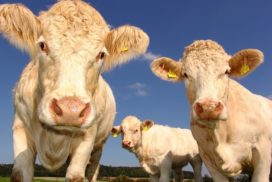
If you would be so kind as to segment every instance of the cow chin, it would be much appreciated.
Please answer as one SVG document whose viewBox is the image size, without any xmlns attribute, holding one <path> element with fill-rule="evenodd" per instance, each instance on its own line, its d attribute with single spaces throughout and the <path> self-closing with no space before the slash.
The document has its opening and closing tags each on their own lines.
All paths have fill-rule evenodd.
<svg viewBox="0 0 272 182">
<path fill-rule="evenodd" d="M 133 145 L 127 146 L 122 144 L 122 147 L 127 150 L 131 152 L 134 152 L 135 146 Z"/>
<path fill-rule="evenodd" d="M 137 150 L 133 147 L 122 146 L 123 148 L 132 153 L 135 153 L 136 151 Z"/>
</svg>

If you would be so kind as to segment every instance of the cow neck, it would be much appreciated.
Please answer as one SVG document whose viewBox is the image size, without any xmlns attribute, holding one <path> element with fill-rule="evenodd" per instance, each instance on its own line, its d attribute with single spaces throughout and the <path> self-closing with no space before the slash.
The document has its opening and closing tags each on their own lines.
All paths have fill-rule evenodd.
<svg viewBox="0 0 272 182">
<path fill-rule="evenodd" d="M 145 157 L 144 158 L 144 154 L 145 156 L 142 143 L 143 138 L 141 135 L 141 143 L 140 144 L 135 146 L 133 150 L 133 151 L 138 159 L 141 161 L 143 161 Z"/>
</svg>

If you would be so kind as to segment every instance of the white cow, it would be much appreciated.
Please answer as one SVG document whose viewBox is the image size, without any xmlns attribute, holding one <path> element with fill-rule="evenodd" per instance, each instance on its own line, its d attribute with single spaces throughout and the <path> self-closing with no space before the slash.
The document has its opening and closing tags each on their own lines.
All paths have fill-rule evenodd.
<svg viewBox="0 0 272 182">
<path fill-rule="evenodd" d="M 172 169 L 174 173 L 175 181 L 178 182 L 183 179 L 182 170 L 181 172 L 182 167 L 190 163 L 192 166 L 194 171 L 195 181 L 198 182 L 202 181 L 201 172 L 202 161 L 199 155 L 197 144 L 192 135 L 190 130 L 177 128 L 172 128 L 165 126 L 154 124 L 154 122 L 150 120 L 146 120 L 142 122 L 135 116 L 127 116 L 122 122 L 120 126 L 113 127 L 112 132 L 113 135 L 116 136 L 120 133 L 122 134 L 122 146 L 131 152 L 135 154 L 144 170 L 151 175 L 152 181 L 169 182 L 170 174 Z"/>
<path fill-rule="evenodd" d="M 268 99 L 254 94 L 229 77 L 241 77 L 246 75 L 252 71 L 263 62 L 263 55 L 261 51 L 254 49 L 249 49 L 241 50 L 233 56 L 228 55 L 218 43 L 210 40 L 199 40 L 188 46 L 179 62 L 173 60 L 165 57 L 157 59 L 152 63 L 151 67 L 154 73 L 162 79 L 177 82 L 184 80 L 188 99 L 191 106 L 191 125 L 192 133 L 198 144 L 201 157 L 215 181 L 220 182 L 228 181 L 228 177 L 238 176 L 242 170 L 249 167 L 254 169 L 252 180 L 254 182 L 269 182 L 269 176 L 271 163 L 272 147 L 272 102 Z"/>
<path fill-rule="evenodd" d="M 69 159 L 70 163 L 66 173 L 66 181 L 83 181 L 85 177 L 85 168 L 89 164 L 87 172 L 89 181 L 96 181 L 99 168 L 99 162 L 104 144 L 111 131 L 116 111 L 114 98 L 110 87 L 102 77 L 101 73 L 127 61 L 131 58 L 146 51 L 149 41 L 148 35 L 138 28 L 127 25 L 111 30 L 100 14 L 88 4 L 80 0 L 60 0 L 47 11 L 43 12 L 36 17 L 29 9 L 20 4 L 0 4 L 0 32 L 9 40 L 18 47 L 30 53 L 31 60 L 24 70 L 14 91 L 14 98 L 15 112 L 13 128 L 14 154 L 15 161 L 10 181 L 18 181 L 31 182 L 33 177 L 35 159 L 37 154 L 43 166 L 50 170 L 54 170 L 60 167 Z"/>
</svg>

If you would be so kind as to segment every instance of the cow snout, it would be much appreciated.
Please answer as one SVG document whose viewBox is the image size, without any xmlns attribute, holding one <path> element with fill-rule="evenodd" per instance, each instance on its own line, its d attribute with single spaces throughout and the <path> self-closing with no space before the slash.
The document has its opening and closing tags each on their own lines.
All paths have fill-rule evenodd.
<svg viewBox="0 0 272 182">
<path fill-rule="evenodd" d="M 130 148 L 131 144 L 131 142 L 129 141 L 123 141 L 122 143 L 123 147 L 128 148 Z"/>
<path fill-rule="evenodd" d="M 56 123 L 56 125 L 68 125 L 80 127 L 85 121 L 90 113 L 91 109 L 90 105 L 91 104 L 82 102 L 79 98 L 75 97 L 65 97 L 59 100 L 55 99 L 51 100 L 50 109 L 51 113 Z"/>
<path fill-rule="evenodd" d="M 224 107 L 223 103 L 219 101 L 209 100 L 205 100 L 201 102 L 196 102 L 193 107 L 194 110 L 199 119 L 204 120 L 216 120 L 220 119 L 220 117 L 224 109 Z"/>
</svg>

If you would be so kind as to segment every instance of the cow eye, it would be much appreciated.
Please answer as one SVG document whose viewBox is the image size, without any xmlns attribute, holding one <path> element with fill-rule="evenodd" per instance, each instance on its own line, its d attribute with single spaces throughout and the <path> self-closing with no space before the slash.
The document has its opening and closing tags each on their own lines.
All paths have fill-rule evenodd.
<svg viewBox="0 0 272 182">
<path fill-rule="evenodd" d="M 182 75 L 186 78 L 188 78 L 188 77 L 187 73 L 185 73 Z"/>
<path fill-rule="evenodd" d="M 133 132 L 137 133 L 138 131 L 138 129 L 134 129 L 136 130 Z"/>
<path fill-rule="evenodd" d="M 230 70 L 227 69 L 225 72 L 226 75 L 229 75 L 230 74 Z"/>
<path fill-rule="evenodd" d="M 98 56 L 96 57 L 99 59 L 104 59 L 106 54 L 104 53 L 106 52 L 99 52 Z"/>
<path fill-rule="evenodd" d="M 40 42 L 39 45 L 40 49 L 45 52 L 49 51 L 48 50 L 48 48 L 45 42 Z"/>
</svg>

